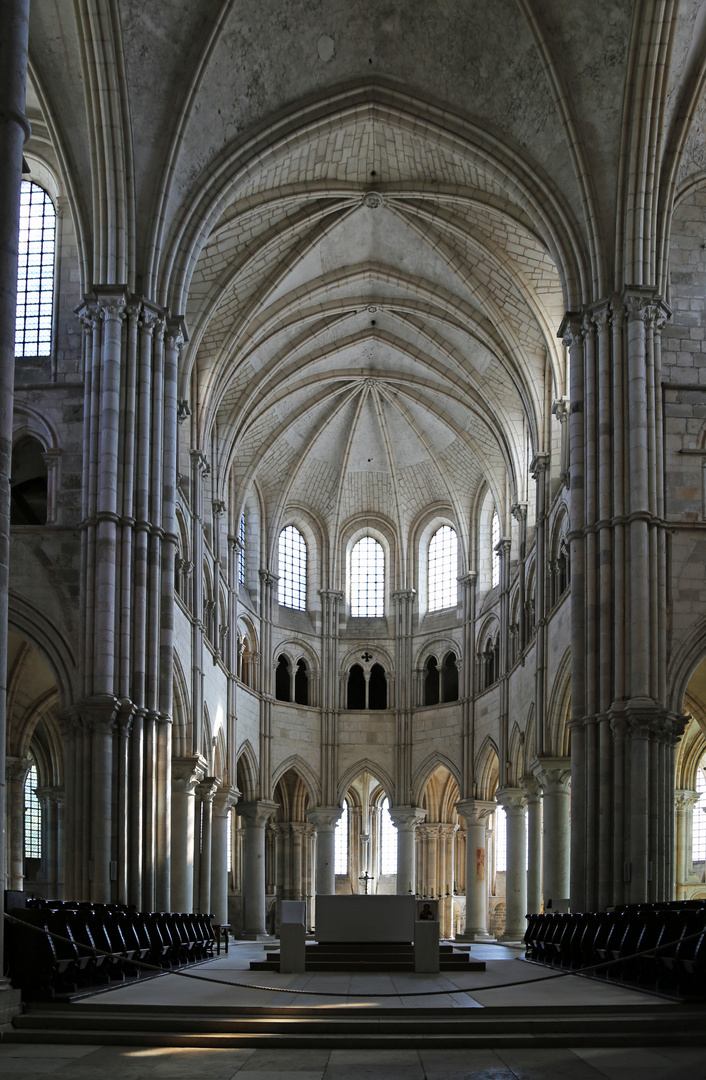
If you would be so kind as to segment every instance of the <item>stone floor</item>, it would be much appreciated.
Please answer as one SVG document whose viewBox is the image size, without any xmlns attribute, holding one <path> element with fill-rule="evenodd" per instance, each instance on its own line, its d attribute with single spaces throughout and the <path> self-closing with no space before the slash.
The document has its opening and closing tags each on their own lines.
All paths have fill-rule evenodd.
<svg viewBox="0 0 706 1080">
<path fill-rule="evenodd" d="M 0 1041 L 0 1075 L 7 1080 L 33 1080 L 44 1077 L 84 1080 L 183 1080 L 197 1076 L 213 1080 L 278 1080 L 529 1080 L 679 1080 L 706 1076 L 706 1048 L 663 1047 L 481 1050 L 215 1049 L 164 1047 L 16 1044 Z M 356 1006 L 383 1004 L 393 1007 L 515 1005 L 616 1003 L 655 1005 L 660 999 L 574 977 L 522 986 L 527 980 L 543 974 L 543 969 L 517 962 L 518 951 L 496 946 L 473 946 L 473 956 L 487 961 L 487 971 L 480 977 L 453 973 L 440 976 L 390 975 L 275 975 L 247 970 L 250 958 L 262 955 L 262 946 L 232 945 L 229 955 L 190 971 L 201 978 L 201 984 L 171 974 L 121 989 L 97 994 L 89 1000 L 96 1004 L 173 1004 L 183 1007 L 186 1000 L 203 1005 L 250 1004 L 307 1005 L 345 1003 L 347 998 L 328 997 L 334 990 L 355 996 Z M 244 990 L 232 985 L 237 981 L 286 987 L 288 993 Z M 437 997 L 404 998 L 410 990 L 447 990 Z M 301 998 L 291 992 L 299 987 L 317 990 L 316 997 Z M 508 984 L 501 990 L 482 990 L 497 983 Z M 460 992 L 459 987 L 468 988 L 473 979 L 472 995 Z M 380 994 L 393 992 L 394 998 L 379 998 Z M 665 1009 L 675 1007 L 665 1000 Z"/>
<path fill-rule="evenodd" d="M 706 1076 L 706 1050 L 671 1048 L 649 1049 L 633 1048 L 611 1049 L 594 1048 L 490 1051 L 436 1050 L 383 1050 L 377 1051 L 323 1050 L 150 1048 L 0 1044 L 0 1074 L 7 1080 L 33 1080 L 46 1077 L 68 1080 L 186 1080 L 197 1076 L 213 1080 L 278 1080 L 283 1077 L 292 1080 L 607 1080 L 681 1080 L 690 1075 L 696 1078 Z"/>
</svg>

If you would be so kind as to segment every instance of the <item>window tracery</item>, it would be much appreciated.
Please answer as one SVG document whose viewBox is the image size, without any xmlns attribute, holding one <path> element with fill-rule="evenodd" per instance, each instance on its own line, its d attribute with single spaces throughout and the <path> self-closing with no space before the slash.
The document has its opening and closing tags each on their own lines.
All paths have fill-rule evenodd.
<svg viewBox="0 0 706 1080">
<path fill-rule="evenodd" d="M 51 352 L 53 309 L 56 221 L 56 213 L 51 198 L 40 185 L 26 180 L 21 183 L 17 297 L 15 340 L 15 356 L 48 356 Z"/>
<path fill-rule="evenodd" d="M 457 599 L 457 536 L 455 530 L 447 525 L 443 525 L 434 533 L 429 544 L 428 557 L 428 611 L 434 611 L 455 606 Z"/>
<path fill-rule="evenodd" d="M 298 610 L 306 610 L 306 590 L 307 550 L 304 538 L 297 528 L 291 525 L 284 528 L 280 533 L 278 549 L 279 566 L 278 603 L 282 606 Z"/>
<path fill-rule="evenodd" d="M 370 535 L 359 540 L 352 549 L 350 561 L 350 604 L 352 617 L 382 617 L 384 613 L 385 561 L 382 545 Z"/>
</svg>

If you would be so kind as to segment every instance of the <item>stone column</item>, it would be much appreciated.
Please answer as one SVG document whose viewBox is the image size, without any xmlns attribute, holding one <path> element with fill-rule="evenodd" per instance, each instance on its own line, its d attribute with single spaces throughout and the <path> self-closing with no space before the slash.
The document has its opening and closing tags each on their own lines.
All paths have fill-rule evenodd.
<svg viewBox="0 0 706 1080">
<path fill-rule="evenodd" d="M 415 841 L 416 826 L 424 819 L 426 812 L 419 807 L 409 806 L 398 806 L 390 810 L 390 817 L 397 830 L 397 885 L 396 890 L 398 895 L 414 894 L 416 890 Z"/>
<path fill-rule="evenodd" d="M 684 887 L 689 883 L 689 879 L 696 877 L 693 873 L 692 844 L 693 814 L 694 808 L 700 797 L 697 791 L 685 789 L 677 789 L 675 795 L 675 899 L 679 900 L 687 898 Z"/>
<path fill-rule="evenodd" d="M 335 827 L 342 813 L 342 806 L 320 806 L 305 812 L 308 820 L 313 823 L 317 831 L 316 844 L 316 895 L 335 895 Z"/>
<path fill-rule="evenodd" d="M 218 786 L 218 781 L 215 777 L 207 776 L 198 784 L 198 794 L 202 804 L 201 835 L 201 849 L 199 865 L 199 886 L 198 909 L 201 913 L 211 914 L 211 877 L 212 855 L 212 830 L 213 802 Z"/>
<path fill-rule="evenodd" d="M 540 913 L 542 905 L 542 813 L 541 786 L 534 776 L 530 774 L 521 778 L 521 785 L 527 796 L 527 842 L 528 846 L 527 873 L 527 913 Z"/>
<path fill-rule="evenodd" d="M 570 839 L 569 830 L 569 795 L 571 776 L 571 763 L 569 758 L 542 757 L 534 760 L 531 765 L 535 776 L 541 786 L 543 797 L 543 877 L 542 888 L 545 906 L 550 900 L 555 901 L 569 898 Z"/>
<path fill-rule="evenodd" d="M 527 888 L 526 879 L 526 795 L 522 789 L 508 787 L 496 790 L 496 801 L 506 810 L 507 826 L 506 898 L 506 930 L 499 940 L 507 942 L 523 941 L 526 925 Z"/>
<path fill-rule="evenodd" d="M 249 940 L 260 940 L 267 937 L 265 926 L 265 826 L 269 818 L 276 813 L 277 805 L 274 801 L 260 799 L 250 802 L 235 803 L 236 813 L 242 818 L 245 828 L 244 846 L 243 897 L 243 927 L 242 938 Z"/>
<path fill-rule="evenodd" d="M 194 856 L 196 787 L 203 780 L 207 767 L 205 760 L 197 756 L 172 759 L 172 828 L 171 895 L 173 909 L 178 912 L 192 912 L 194 907 Z"/>
<path fill-rule="evenodd" d="M 462 940 L 481 941 L 489 939 L 488 926 L 487 898 L 488 892 L 486 838 L 486 820 L 496 809 L 495 803 L 476 800 L 464 800 L 456 804 L 456 810 L 466 823 L 466 924 L 464 932 L 458 937 Z"/>
<path fill-rule="evenodd" d="M 5 784 L 8 593 L 10 541 L 10 482 L 13 426 L 14 353 L 17 289 L 19 210 L 23 144 L 30 133 L 30 126 L 24 114 L 29 13 L 29 0 L 4 0 L 0 10 L 0 147 L 0 329 L 0 873 L 4 874 L 5 862 L 6 799 Z M 3 977 L 3 935 L 0 935 L 0 1023 L 9 1021 L 14 1012 L 19 1010 L 19 991 L 12 991 L 8 980 Z M 4 910 L 4 893 L 0 888 L 0 920 Z"/>
<path fill-rule="evenodd" d="M 30 759 L 7 756 L 5 774 L 8 787 L 7 804 L 9 815 L 9 866 L 8 889 L 22 891 L 24 884 L 24 784 L 32 763 Z"/>
<path fill-rule="evenodd" d="M 435 898 L 438 894 L 439 890 L 438 880 L 438 856 L 439 822 L 430 823 L 426 822 L 417 826 L 417 833 L 421 840 L 423 864 L 422 873 L 422 893 L 428 893 Z"/>
<path fill-rule="evenodd" d="M 211 906 L 216 922 L 223 924 L 228 923 L 228 847 L 230 840 L 228 828 L 228 814 L 232 806 L 236 803 L 240 793 L 236 788 L 228 788 L 220 789 L 213 801 L 212 842 L 211 881 Z"/>
</svg>

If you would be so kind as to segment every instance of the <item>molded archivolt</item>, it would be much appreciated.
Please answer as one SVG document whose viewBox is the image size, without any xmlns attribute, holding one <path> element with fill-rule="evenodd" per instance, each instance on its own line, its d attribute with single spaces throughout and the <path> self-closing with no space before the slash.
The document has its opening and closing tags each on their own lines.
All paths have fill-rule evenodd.
<svg viewBox="0 0 706 1080">
<path fill-rule="evenodd" d="M 236 783 L 241 795 L 242 801 L 252 801 L 258 797 L 259 789 L 259 770 L 256 756 L 250 743 L 247 739 L 238 749 L 236 769 Z"/>
<path fill-rule="evenodd" d="M 499 770 L 498 764 L 499 760 L 498 749 L 494 740 L 486 736 L 477 751 L 474 770 L 477 790 L 476 797 L 481 800 L 492 801 L 498 786 Z"/>
<path fill-rule="evenodd" d="M 358 761 L 349 767 L 342 775 L 337 784 L 338 804 L 342 805 L 350 788 L 362 773 L 368 773 L 377 779 L 383 788 L 391 806 L 395 804 L 395 785 L 391 776 L 381 765 L 366 758 Z"/>
<path fill-rule="evenodd" d="M 457 765 L 453 760 L 442 754 L 437 752 L 426 758 L 415 770 L 412 780 L 412 797 L 414 805 L 421 806 L 424 794 L 435 773 L 440 770 L 445 770 L 454 781 L 458 793 L 461 782 Z M 435 818 L 432 820 L 445 820 L 442 818 Z"/>
<path fill-rule="evenodd" d="M 291 772 L 297 775 L 305 787 L 308 795 L 309 806 L 313 807 L 321 804 L 321 787 L 319 779 L 311 765 L 300 754 L 294 754 L 279 762 L 274 771 L 272 785 L 274 791 L 281 779 Z"/>
<path fill-rule="evenodd" d="M 544 746 L 544 753 L 559 757 L 569 756 L 570 731 L 567 725 L 570 718 L 571 696 L 571 652 L 567 649 L 559 663 L 553 683 L 547 710 L 547 719 L 543 742 Z"/>
</svg>

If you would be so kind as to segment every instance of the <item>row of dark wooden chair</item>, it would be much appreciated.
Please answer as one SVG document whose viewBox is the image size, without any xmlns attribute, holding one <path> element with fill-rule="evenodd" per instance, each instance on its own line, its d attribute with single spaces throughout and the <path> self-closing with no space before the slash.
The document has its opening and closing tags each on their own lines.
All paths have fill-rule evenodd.
<svg viewBox="0 0 706 1080">
<path fill-rule="evenodd" d="M 556 913 L 527 916 L 528 925 L 525 937 L 526 959 L 568 971 L 588 969 L 585 973 L 602 980 L 685 1000 L 706 999 L 706 905 L 703 900 L 674 903 L 623 905 L 602 913 Z"/>
<path fill-rule="evenodd" d="M 209 915 L 173 913 L 144 913 L 118 905 L 60 903 L 55 906 L 45 903 L 10 910 L 5 930 L 5 953 L 7 972 L 15 988 L 21 989 L 24 999 L 38 1000 L 76 994 L 97 986 L 112 986 L 162 971 L 177 969 L 210 958 L 214 952 L 215 936 Z"/>
</svg>

